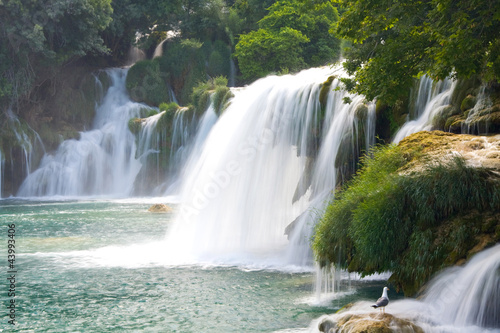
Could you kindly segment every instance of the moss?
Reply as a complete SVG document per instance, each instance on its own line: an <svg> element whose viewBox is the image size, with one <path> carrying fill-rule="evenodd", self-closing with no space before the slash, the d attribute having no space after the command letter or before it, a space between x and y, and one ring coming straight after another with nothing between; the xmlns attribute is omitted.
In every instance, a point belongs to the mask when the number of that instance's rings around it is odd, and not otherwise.
<svg viewBox="0 0 500 333"><path fill-rule="evenodd" d="M357 106L355 110L355 115L357 119L361 121L365 121L367 119L368 113L368 108L366 104L361 104Z"/></svg>
<svg viewBox="0 0 500 333"><path fill-rule="evenodd" d="M462 101L466 98L467 95L477 95L477 90L481 83L479 76L474 76L468 79L459 79L457 82L454 90L451 97L451 103L449 104L460 106Z"/></svg>
<svg viewBox="0 0 500 333"><path fill-rule="evenodd" d="M173 102L169 103L161 103L159 106L159 110L161 111L165 111L169 113L174 113L179 109L179 105L177 103Z"/></svg>
<svg viewBox="0 0 500 333"><path fill-rule="evenodd" d="M230 99L234 96L231 91L227 86L227 78L223 77L216 77L216 78L200 83L193 89L192 98L194 108L198 114L202 114L208 107L210 102L212 101L215 111L219 116L224 111L227 106Z"/></svg>
<svg viewBox="0 0 500 333"><path fill-rule="evenodd" d="M477 101L476 97L471 95L467 95L462 101L460 107L461 111L463 112L470 109L474 108L475 105Z"/></svg>
<svg viewBox="0 0 500 333"><path fill-rule="evenodd" d="M213 98L214 110L215 108L217 114L220 115L223 111L229 99L233 97L233 95L230 90L227 86L223 86L217 85L215 91L213 94Z"/></svg>
<svg viewBox="0 0 500 333"><path fill-rule="evenodd" d="M326 107L327 99L329 94L331 90L330 89L334 79L336 79L336 76L331 76L323 83L322 83L319 96L319 100L321 107L323 113Z"/></svg>
<svg viewBox="0 0 500 333"><path fill-rule="evenodd" d="M142 122L140 118L131 118L128 123L128 127L131 133L132 133L135 135L139 134L140 131L142 127Z"/></svg>

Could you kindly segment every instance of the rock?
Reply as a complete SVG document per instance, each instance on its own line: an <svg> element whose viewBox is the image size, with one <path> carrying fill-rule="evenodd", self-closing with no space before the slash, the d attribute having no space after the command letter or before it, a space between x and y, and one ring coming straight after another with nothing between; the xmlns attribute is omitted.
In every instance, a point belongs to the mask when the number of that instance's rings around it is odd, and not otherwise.
<svg viewBox="0 0 500 333"><path fill-rule="evenodd" d="M332 333L390 333L394 332L423 333L423 329L410 321L406 319L397 317L394 315L387 313L374 312L366 313L354 311L341 311L332 316L324 318L318 325L319 332Z"/></svg>
<svg viewBox="0 0 500 333"><path fill-rule="evenodd" d="M471 109L476 105L476 101L477 101L476 97L471 95L467 95L463 100L460 107L461 111L465 111Z"/></svg>
<svg viewBox="0 0 500 333"><path fill-rule="evenodd" d="M463 157L468 165L476 167L483 167L496 172L500 172L500 135L486 136L479 136L463 134L455 134L438 131L424 131L413 134L403 140L399 143L409 149L412 147L420 147L421 153L425 154L428 158L419 159L419 161L438 161L445 162L451 160L454 156L459 155ZM418 160L408 164L407 171L411 171L415 166L418 170L419 165Z"/></svg>
<svg viewBox="0 0 500 333"><path fill-rule="evenodd" d="M172 211L172 208L164 204L155 204L148 209L149 212L158 213L167 213Z"/></svg>

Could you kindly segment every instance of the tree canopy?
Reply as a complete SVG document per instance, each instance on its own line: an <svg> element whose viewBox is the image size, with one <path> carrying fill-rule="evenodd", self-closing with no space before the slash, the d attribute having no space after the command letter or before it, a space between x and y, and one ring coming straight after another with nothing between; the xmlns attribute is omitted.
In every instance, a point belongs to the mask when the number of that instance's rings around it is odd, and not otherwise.
<svg viewBox="0 0 500 333"><path fill-rule="evenodd" d="M284 0L276 2L269 7L267 15L258 22L259 29L241 35L235 51L243 76L248 79L258 78L274 71L298 70L308 66L322 65L337 58L340 50L340 40L333 35L333 31L338 19L338 13L331 0L316 1L294 0Z"/></svg>
<svg viewBox="0 0 500 333"><path fill-rule="evenodd" d="M13 101L30 90L39 70L45 70L53 64L61 64L73 57L80 57L90 53L106 53L107 49L100 34L108 25L111 21L112 8L110 0L45 1L21 0L0 1L0 15L2 19L0 23L0 101Z"/></svg>
<svg viewBox="0 0 500 333"><path fill-rule="evenodd" d="M352 81L347 84L349 90L363 94L371 100L376 97L391 104L406 93L414 78L426 74L437 80L450 76L458 78L468 78L474 75L479 75L485 80L498 80L500 74L500 1L448 0L419 0L397 1L363 0L340 0L341 4L346 10L339 23L338 34L352 43L345 53L346 60L345 65L348 72L353 75Z"/></svg>

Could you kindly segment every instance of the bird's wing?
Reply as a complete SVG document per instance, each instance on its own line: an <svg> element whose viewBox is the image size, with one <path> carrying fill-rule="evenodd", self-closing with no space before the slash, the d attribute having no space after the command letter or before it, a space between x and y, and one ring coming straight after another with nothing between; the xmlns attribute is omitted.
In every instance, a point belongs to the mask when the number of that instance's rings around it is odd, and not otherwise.
<svg viewBox="0 0 500 333"><path fill-rule="evenodd" d="M380 297L382 298L379 298L375 304L378 307L382 307L386 306L389 302L389 299L385 297Z"/></svg>

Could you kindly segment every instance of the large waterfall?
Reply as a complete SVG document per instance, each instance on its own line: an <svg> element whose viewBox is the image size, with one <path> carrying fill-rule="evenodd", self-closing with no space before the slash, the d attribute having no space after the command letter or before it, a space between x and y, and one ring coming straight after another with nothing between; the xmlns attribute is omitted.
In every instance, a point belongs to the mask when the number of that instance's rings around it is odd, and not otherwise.
<svg viewBox="0 0 500 333"><path fill-rule="evenodd" d="M296 75L272 76L262 79L243 89L236 91L229 107L214 126L198 156L190 160L183 177L180 195L181 204L177 218L167 237L167 243L172 245L182 253L188 254L202 261L237 262L274 262L304 265L310 261L309 236L314 222L337 184L337 175L342 168L352 164L360 149L367 149L374 140L374 107L364 105L362 96L353 96L350 105L343 102L344 92L334 91L339 82L335 79L327 91L323 106L320 102L320 90L329 76L342 73L328 68L306 70ZM285 231L288 225L288 231L289 243Z"/></svg>

